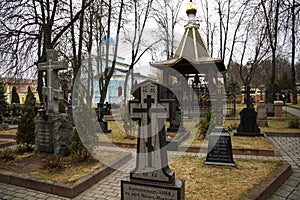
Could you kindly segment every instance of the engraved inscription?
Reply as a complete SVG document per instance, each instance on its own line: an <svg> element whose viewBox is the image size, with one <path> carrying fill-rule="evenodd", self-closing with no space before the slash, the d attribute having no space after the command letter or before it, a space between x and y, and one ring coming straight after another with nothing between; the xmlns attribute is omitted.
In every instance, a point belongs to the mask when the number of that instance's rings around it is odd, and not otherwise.
<svg viewBox="0 0 300 200"><path fill-rule="evenodd" d="M209 160L211 161L228 162L232 161L232 155L230 147L230 138L225 136L218 136L220 137L215 137L215 142L213 142L214 145L208 155Z"/></svg>
<svg viewBox="0 0 300 200"><path fill-rule="evenodd" d="M126 199L145 200L172 200L177 198L178 192L177 190L164 188L159 188L148 186L147 187L143 186L136 185L124 184L124 189L123 194L125 198Z"/></svg>
<svg viewBox="0 0 300 200"><path fill-rule="evenodd" d="M38 135L37 135L39 151L42 152L47 152L52 153L53 151L53 136L52 131L53 127L53 123L49 122L40 122L40 125L38 129Z"/></svg>

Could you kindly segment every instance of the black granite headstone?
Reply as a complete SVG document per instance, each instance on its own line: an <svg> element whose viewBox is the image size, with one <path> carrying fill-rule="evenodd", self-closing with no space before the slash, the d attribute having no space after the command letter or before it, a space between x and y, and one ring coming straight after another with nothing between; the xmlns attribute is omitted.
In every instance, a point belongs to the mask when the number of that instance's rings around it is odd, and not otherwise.
<svg viewBox="0 0 300 200"><path fill-rule="evenodd" d="M243 109L240 113L240 123L236 133L234 133L234 136L262 136L264 135L260 133L260 130L257 124L257 113L253 107L252 102L250 96L250 86L247 86L246 97L247 95L247 107Z"/></svg>
<svg viewBox="0 0 300 200"><path fill-rule="evenodd" d="M204 163L208 165L218 165L231 166L235 167L236 165L234 161L233 160L232 147L230 134L225 130L221 130L223 131L215 131L210 134L209 137L208 151L207 155L206 160Z"/></svg>
<svg viewBox="0 0 300 200"><path fill-rule="evenodd" d="M139 90L139 99L135 100L129 102L129 112L133 120L139 121L136 165L135 169L131 171L129 176L121 180L121 200L132 200L169 199L180 200L184 199L184 181L179 179L175 179L175 172L169 168L167 154L165 128L164 124L166 119L168 118L169 110L169 102L163 102L158 99L158 85L150 81L143 82Z"/></svg>
<svg viewBox="0 0 300 200"><path fill-rule="evenodd" d="M104 108L103 103L98 103L98 106L96 110L97 110L98 116L97 114L97 119L99 123L100 127L100 132L107 133L111 133L111 130L108 129L108 123L104 118Z"/></svg>

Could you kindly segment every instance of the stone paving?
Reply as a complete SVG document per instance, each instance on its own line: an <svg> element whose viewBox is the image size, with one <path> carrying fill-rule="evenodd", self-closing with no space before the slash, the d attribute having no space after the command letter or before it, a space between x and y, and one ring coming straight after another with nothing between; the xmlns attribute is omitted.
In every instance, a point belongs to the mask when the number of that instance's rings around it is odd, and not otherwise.
<svg viewBox="0 0 300 200"><path fill-rule="evenodd" d="M282 200L286 199L291 200L299 200L300 198L300 137L270 137L271 142L274 144L277 149L279 149L281 154L282 158L290 163L292 167L293 173L287 181L274 193L270 199L271 200Z"/></svg>

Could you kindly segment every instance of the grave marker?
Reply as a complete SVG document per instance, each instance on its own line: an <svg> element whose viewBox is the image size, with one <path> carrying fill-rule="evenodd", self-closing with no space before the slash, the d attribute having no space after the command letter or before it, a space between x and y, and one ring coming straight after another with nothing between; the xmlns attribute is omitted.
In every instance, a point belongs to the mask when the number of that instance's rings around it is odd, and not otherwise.
<svg viewBox="0 0 300 200"><path fill-rule="evenodd" d="M59 84L58 71L60 70L67 69L67 62L62 62L57 60L57 52L53 49L47 49L47 62L38 64L38 71L47 71L47 78L46 85L43 86L42 91L46 98L45 102L46 107L39 110L39 114L36 118L35 123L35 151L38 153L50 153L66 155L68 154L68 147L71 143L71 138L73 134L73 127L72 123L68 114L63 114L58 112L59 108L59 100L64 99L64 95L63 91L59 89Z"/></svg>
<svg viewBox="0 0 300 200"><path fill-rule="evenodd" d="M240 113L240 123L236 133L234 133L234 136L262 136L264 135L260 133L260 130L257 124L257 113L253 107L250 97L251 92L250 87L248 84L246 87L246 91L245 91L247 98L247 107L243 109Z"/></svg>
<svg viewBox="0 0 300 200"><path fill-rule="evenodd" d="M66 62L58 61L57 54L57 52L53 49L47 49L47 62L38 64L38 70L41 71L46 71L47 73L47 77L46 86L43 86L42 91L43 95L47 96L46 97L46 108L48 112L58 112L58 103L59 99L63 99L64 95L62 90L59 90L58 71L61 70L67 69L67 64Z"/></svg>
<svg viewBox="0 0 300 200"><path fill-rule="evenodd" d="M129 102L129 112L133 120L139 120L139 126L137 152L136 165L135 169L130 172L130 176L125 178L121 182L121 199L126 200L133 199L137 200L164 199L184 199L184 181L175 178L175 173L169 168L168 164L166 140L165 129L164 125L165 121L168 117L169 111L169 101L162 101L158 99L158 85L148 81L142 83L139 89L140 98Z"/></svg>

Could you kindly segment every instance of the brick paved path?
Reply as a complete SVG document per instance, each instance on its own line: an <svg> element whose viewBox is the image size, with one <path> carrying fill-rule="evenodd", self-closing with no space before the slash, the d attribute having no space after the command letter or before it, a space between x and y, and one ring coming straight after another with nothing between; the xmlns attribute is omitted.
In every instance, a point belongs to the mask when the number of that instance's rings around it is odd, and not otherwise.
<svg viewBox="0 0 300 200"><path fill-rule="evenodd" d="M277 149L279 149L281 154L282 158L290 163L292 167L293 173L289 179L274 193L270 199L271 200L282 200L286 199L291 200L299 200L300 198L300 137L270 137L270 139Z"/></svg>

